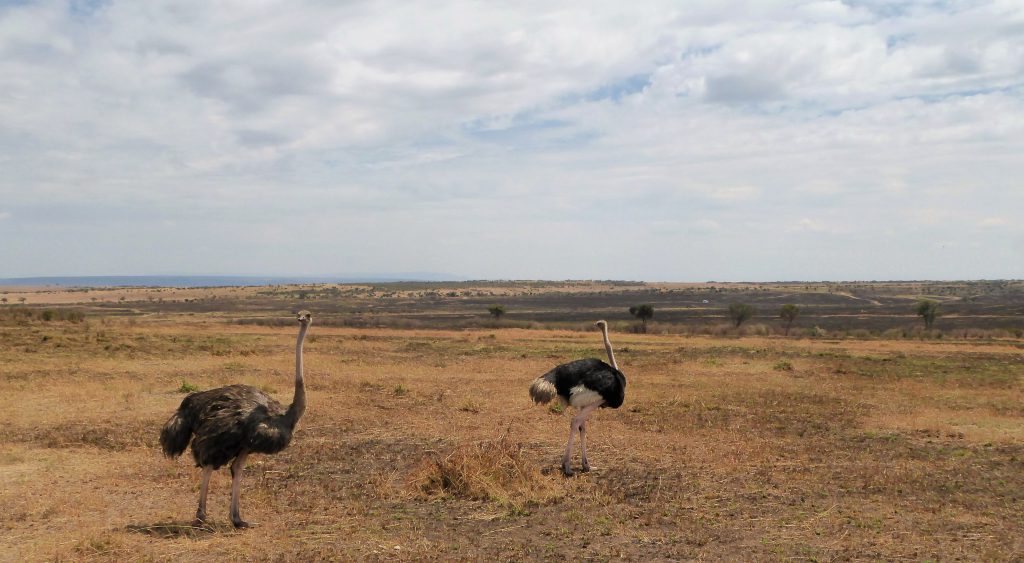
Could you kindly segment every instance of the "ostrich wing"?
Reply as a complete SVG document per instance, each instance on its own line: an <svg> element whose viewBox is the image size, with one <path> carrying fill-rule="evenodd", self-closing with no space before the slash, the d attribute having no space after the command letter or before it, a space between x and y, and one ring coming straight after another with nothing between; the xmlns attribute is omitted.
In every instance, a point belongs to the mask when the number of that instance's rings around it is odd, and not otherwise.
<svg viewBox="0 0 1024 563"><path fill-rule="evenodd" d="M195 418L195 435L192 442L192 450L197 466L211 466L218 468L231 461L243 450L263 452L264 438L260 434L261 425L280 417L284 411L281 405L258 389L243 385L232 385L195 394L189 397L189 409ZM284 447L285 443L275 451Z"/></svg>
<svg viewBox="0 0 1024 563"><path fill-rule="evenodd" d="M581 385L600 394L606 403L602 406L617 408L623 404L624 396L625 378L621 371L596 358L587 358L559 365L548 373L544 377L553 383L562 397L569 397L572 388Z"/></svg>

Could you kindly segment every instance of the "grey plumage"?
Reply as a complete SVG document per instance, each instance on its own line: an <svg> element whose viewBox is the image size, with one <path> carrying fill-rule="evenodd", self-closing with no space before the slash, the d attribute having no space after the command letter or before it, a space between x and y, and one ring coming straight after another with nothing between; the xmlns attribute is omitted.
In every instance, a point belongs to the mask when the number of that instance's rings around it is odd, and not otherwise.
<svg viewBox="0 0 1024 563"><path fill-rule="evenodd" d="M231 385L224 387L190 394L182 402L179 408L163 427L160 440L166 456L175 457L184 452L191 436L192 453L197 467L212 466L215 470L230 462L244 449L254 453L273 454L279 452L289 444L298 418L289 415L280 403L254 387L243 385Z"/></svg>
<svg viewBox="0 0 1024 563"><path fill-rule="evenodd" d="M251 453L274 454L287 447L291 440L296 425L305 410L306 398L303 379L302 346L306 332L311 323L311 314L302 310L298 315L300 329L296 346L295 390L292 404L286 410L280 403L254 387L246 385L231 385L188 395L161 429L160 442L164 454L169 457L180 456L190 444L196 466L203 468L196 522L199 526L206 521L206 500L210 474L230 462L232 478L231 521L237 528L249 525L240 516L238 505L241 477L247 456Z"/></svg>

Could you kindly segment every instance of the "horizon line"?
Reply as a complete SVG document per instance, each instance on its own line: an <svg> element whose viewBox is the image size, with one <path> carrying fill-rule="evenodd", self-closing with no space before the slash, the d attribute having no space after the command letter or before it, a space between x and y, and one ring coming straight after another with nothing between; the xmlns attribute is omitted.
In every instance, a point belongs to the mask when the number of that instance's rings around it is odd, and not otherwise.
<svg viewBox="0 0 1024 563"><path fill-rule="evenodd" d="M344 274L332 275L216 274L136 274L114 275L65 275L23 276L0 278L0 286L33 286L44 285L68 287L85 286L113 287L137 285L142 286L168 286L160 283L126 283L122 282L169 281L193 281L185 285L203 286L194 282L215 281L210 286L291 284L310 283L460 283L483 282L487 283L504 282L512 283L527 282L590 282L664 284L801 284L908 283L1018 282L1023 280L1016 278L909 279L846 279L730 280L660 280L580 278L471 278L443 273L425 272L398 272L392 273ZM237 284L225 283L230 281L249 282Z"/></svg>

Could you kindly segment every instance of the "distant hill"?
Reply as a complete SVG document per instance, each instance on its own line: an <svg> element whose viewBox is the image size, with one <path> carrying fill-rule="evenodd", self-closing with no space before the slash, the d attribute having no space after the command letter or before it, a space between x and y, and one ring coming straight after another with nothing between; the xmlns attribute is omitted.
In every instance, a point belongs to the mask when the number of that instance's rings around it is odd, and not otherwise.
<svg viewBox="0 0 1024 563"><path fill-rule="evenodd" d="M423 273L410 273L322 276L295 277L275 276L238 276L190 275L168 276L52 276L9 278L0 278L0 286L50 286L73 287L186 287L252 286L312 283L378 283L412 281L463 281L460 277L447 274L427 272Z"/></svg>

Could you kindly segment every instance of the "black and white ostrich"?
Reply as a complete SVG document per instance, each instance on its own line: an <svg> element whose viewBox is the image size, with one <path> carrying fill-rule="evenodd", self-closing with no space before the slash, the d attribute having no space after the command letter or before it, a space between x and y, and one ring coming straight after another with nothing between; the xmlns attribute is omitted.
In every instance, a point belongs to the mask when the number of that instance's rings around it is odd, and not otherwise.
<svg viewBox="0 0 1024 563"><path fill-rule="evenodd" d="M297 318L300 326L296 348L295 392L292 404L286 410L281 404L258 389L247 385L232 385L188 395L163 427L159 438L164 454L169 457L176 457L185 451L191 437L191 447L196 466L202 468L199 502L194 525L202 525L206 520L206 504L209 481L213 471L230 462L232 478L230 518L236 528L249 527L239 514L240 483L246 460L250 453L274 454L288 446L295 426L305 410L306 400L303 378L302 350L304 338L312 320L309 311L300 311Z"/></svg>
<svg viewBox="0 0 1024 563"><path fill-rule="evenodd" d="M595 358L580 359L560 365L535 380L529 390L531 398L537 403L546 404L557 396L562 403L575 407L579 411L571 420L569 437L562 460L562 470L565 475L572 476L571 462L574 438L578 430L580 436L582 471L590 471L586 450L586 425L588 417L597 408L618 408L623 404L626 381L616 362L608 335L607 323L602 319L594 323L602 330L606 351L611 365Z"/></svg>

